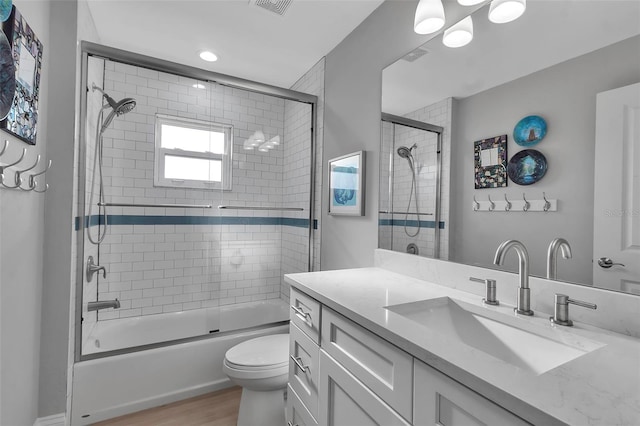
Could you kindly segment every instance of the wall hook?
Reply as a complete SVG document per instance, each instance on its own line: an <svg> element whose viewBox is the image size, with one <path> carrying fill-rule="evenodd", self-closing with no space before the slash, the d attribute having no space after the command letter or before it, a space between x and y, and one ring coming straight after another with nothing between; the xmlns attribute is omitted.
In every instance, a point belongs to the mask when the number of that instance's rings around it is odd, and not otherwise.
<svg viewBox="0 0 640 426"><path fill-rule="evenodd" d="M46 192L49 188L49 185L47 184L45 184L45 188L42 190L38 190L38 189L34 187L33 191L37 193L42 193ZM37 187L37 183L36 181L36 185Z"/></svg>
<svg viewBox="0 0 640 426"><path fill-rule="evenodd" d="M7 148L9 144L9 141L5 139L2 149L0 149L0 158L3 155Z"/></svg>
<svg viewBox="0 0 640 426"><path fill-rule="evenodd" d="M504 210L506 211L510 211L512 207L512 204L507 198L506 192L504 195L505 202L505 206Z"/></svg>
<svg viewBox="0 0 640 426"><path fill-rule="evenodd" d="M545 202L543 207L543 211L546 212L548 212L551 206L551 203L546 199L546 195L544 191L543 193L543 198Z"/></svg>
<svg viewBox="0 0 640 426"><path fill-rule="evenodd" d="M8 188L13 189L17 188L17 186L13 186L7 185L4 182L5 177L4 174L4 170L8 168L16 165L21 162L26 154L27 150L28 149L24 148L23 149L22 153L18 160L10 164L4 165L5 166L0 166L0 184Z"/></svg>
<svg viewBox="0 0 640 426"><path fill-rule="evenodd" d="M491 199L489 194L488 196L489 206L488 210L491 211L493 211L495 208L495 204Z"/></svg>
<svg viewBox="0 0 640 426"><path fill-rule="evenodd" d="M474 211L478 211L480 209L480 205L478 201L477 202L476 197L474 194L473 198L474 202Z"/></svg>
<svg viewBox="0 0 640 426"><path fill-rule="evenodd" d="M530 207L530 203L526 200L525 195L525 193L523 193L523 201L524 199L523 211L528 211Z"/></svg>
<svg viewBox="0 0 640 426"><path fill-rule="evenodd" d="M41 156L39 153L36 157L36 160L33 165L25 169L21 170L15 172L15 188L21 187L23 180L21 176L21 174L31 170L35 168L38 164L40 162Z"/></svg>
<svg viewBox="0 0 640 426"><path fill-rule="evenodd" d="M52 164L52 160L49 160L47 166L42 171L30 175L28 181L28 189L25 190L35 190L37 185L37 183L34 178L41 175L45 174L50 168ZM46 188L44 191L34 191L37 192L46 192Z"/></svg>

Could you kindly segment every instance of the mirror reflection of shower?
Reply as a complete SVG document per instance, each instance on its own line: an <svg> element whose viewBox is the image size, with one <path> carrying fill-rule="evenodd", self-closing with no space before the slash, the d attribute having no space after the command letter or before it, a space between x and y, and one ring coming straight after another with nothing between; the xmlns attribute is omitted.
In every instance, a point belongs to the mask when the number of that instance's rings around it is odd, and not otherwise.
<svg viewBox="0 0 640 426"><path fill-rule="evenodd" d="M100 219L102 216L103 231L100 233L100 226L95 227L98 229L96 237L92 234L90 225L87 229L87 237L92 244L100 244L104 239L108 230L107 210L105 204L105 195L103 180L103 134L115 117L118 117L132 111L136 105L135 99L131 98L124 98L117 102L101 88L92 83L92 91L100 91L105 102L99 112L96 125L95 149L94 153L92 178L90 184L90 193L88 211L89 220L91 221L92 213L94 206L96 170L97 168L99 180L98 183L99 188L97 204L98 208L98 225L100 225ZM110 109L109 114L104 119L104 111Z"/></svg>
<svg viewBox="0 0 640 426"><path fill-rule="evenodd" d="M404 231L407 236L412 237L417 236L420 232L421 227L420 222L420 214L418 204L418 195L416 177L416 166L414 158L412 154L413 150L417 148L417 144L415 142L411 147L401 146L397 149L397 154L402 158L407 159L412 173L412 182L409 196L409 200L406 209L404 224ZM415 211L417 218L417 230L413 234L408 231L407 227L407 223L412 200L415 195Z"/></svg>

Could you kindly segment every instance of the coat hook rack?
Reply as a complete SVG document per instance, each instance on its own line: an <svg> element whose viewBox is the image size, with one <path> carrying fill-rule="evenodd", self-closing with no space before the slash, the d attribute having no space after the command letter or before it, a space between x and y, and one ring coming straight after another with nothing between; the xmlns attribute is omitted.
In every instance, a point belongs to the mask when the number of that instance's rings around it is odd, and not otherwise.
<svg viewBox="0 0 640 426"><path fill-rule="evenodd" d="M46 192L49 186L47 183L42 190L37 189L38 183L35 179L35 177L43 175L50 169L52 163L50 159L47 165L42 171L35 173L29 175L28 179L23 178L26 173L38 167L42 158L41 154L37 154L34 163L25 168L17 169L13 170L14 174L13 178L14 184L7 184L7 177L5 173L9 168L14 168L24 160L27 153L27 148L23 148L21 154L17 160L7 164L0 164L0 188L13 189L19 189L23 191L32 191L40 193ZM0 148L0 157L5 156L9 147L9 141L5 139ZM27 186L23 186L26 180Z"/></svg>
<svg viewBox="0 0 640 426"><path fill-rule="evenodd" d="M476 195L473 196L473 210L477 212L488 212L507 213L552 212L558 211L558 199L548 199L544 191L541 198L528 199L526 193L522 193L522 197L518 199L509 199L508 194L504 193L504 201L501 200L495 201L488 194L486 201L478 201Z"/></svg>

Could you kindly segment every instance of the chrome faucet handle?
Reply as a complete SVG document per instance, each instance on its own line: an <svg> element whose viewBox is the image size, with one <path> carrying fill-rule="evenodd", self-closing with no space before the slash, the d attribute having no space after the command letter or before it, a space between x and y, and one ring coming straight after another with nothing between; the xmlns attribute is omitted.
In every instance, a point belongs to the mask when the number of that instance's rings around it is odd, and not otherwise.
<svg viewBox="0 0 640 426"><path fill-rule="evenodd" d="M87 260L86 269L86 278L87 282L91 282L92 279L94 274L98 272L102 271L103 278L107 279L106 278L107 274L106 269L104 266L100 266L94 263L94 261L93 256L89 256Z"/></svg>
<svg viewBox="0 0 640 426"><path fill-rule="evenodd" d="M582 301L568 298L569 296L562 294L555 294L554 312L554 316L550 317L550 321L554 324L565 326L573 326L573 322L569 318L568 305L571 304L591 309L597 309L597 305Z"/></svg>
<svg viewBox="0 0 640 426"><path fill-rule="evenodd" d="M486 297L482 299L483 303L490 305L499 305L499 301L496 298L496 280L492 279L483 279L474 277L470 277L469 280L475 282L482 283L486 285Z"/></svg>

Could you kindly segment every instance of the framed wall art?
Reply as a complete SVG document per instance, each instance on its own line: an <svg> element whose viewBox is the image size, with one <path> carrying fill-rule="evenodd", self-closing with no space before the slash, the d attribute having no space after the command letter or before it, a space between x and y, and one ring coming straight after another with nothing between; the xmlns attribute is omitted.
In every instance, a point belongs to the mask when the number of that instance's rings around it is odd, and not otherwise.
<svg viewBox="0 0 640 426"><path fill-rule="evenodd" d="M474 167L475 189L491 188L506 187L508 183L507 174L507 134L503 135L481 140L474 142Z"/></svg>
<svg viewBox="0 0 640 426"><path fill-rule="evenodd" d="M364 216L364 187L365 155L365 151L360 151L329 160L328 164L329 182L329 215L339 215Z"/></svg>
<svg viewBox="0 0 640 426"><path fill-rule="evenodd" d="M39 90L41 74L43 49L42 44L24 18L14 5L8 19L2 23L2 30L10 43L15 72L15 93L8 114L0 122L0 127L28 144L35 145L37 133Z"/></svg>

